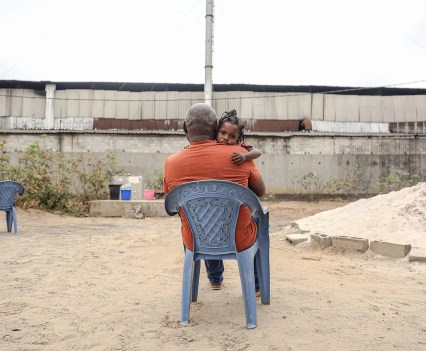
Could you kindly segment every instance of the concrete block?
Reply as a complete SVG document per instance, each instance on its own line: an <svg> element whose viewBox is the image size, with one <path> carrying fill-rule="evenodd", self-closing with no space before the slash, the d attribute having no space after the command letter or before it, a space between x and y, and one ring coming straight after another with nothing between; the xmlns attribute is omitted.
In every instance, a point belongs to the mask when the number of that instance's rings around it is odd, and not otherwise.
<svg viewBox="0 0 426 351"><path fill-rule="evenodd" d="M426 262L426 250L412 249L409 256L409 262Z"/></svg>
<svg viewBox="0 0 426 351"><path fill-rule="evenodd" d="M334 236L336 237L332 237L332 245L335 247L342 248L346 250L351 250L355 251L364 252L368 250L369 246L369 244L368 239L346 236Z"/></svg>
<svg viewBox="0 0 426 351"><path fill-rule="evenodd" d="M370 250L381 255L390 257L401 258L405 257L410 251L411 249L411 245L409 244L397 244L388 242L378 241L370 241Z"/></svg>
<svg viewBox="0 0 426 351"><path fill-rule="evenodd" d="M308 240L307 236L302 234L290 234L286 236L286 240L292 244L295 245L299 244Z"/></svg>
<svg viewBox="0 0 426 351"><path fill-rule="evenodd" d="M316 247L318 247L322 249L324 249L332 245L332 238L329 236L325 234L317 233L313 233L315 234L311 234L311 244Z"/></svg>

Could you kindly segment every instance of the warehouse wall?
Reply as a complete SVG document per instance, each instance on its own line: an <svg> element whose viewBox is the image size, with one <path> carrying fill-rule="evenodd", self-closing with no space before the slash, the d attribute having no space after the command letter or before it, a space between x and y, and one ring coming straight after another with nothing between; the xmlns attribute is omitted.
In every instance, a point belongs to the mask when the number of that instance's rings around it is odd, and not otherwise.
<svg viewBox="0 0 426 351"><path fill-rule="evenodd" d="M376 135L343 135L304 133L250 133L246 139L247 143L254 145L262 151L262 155L256 162L264 178L269 194L297 194L320 190L314 189L316 181L324 184L332 180L342 180L351 176L350 172L361 172L370 185L366 191L372 193L377 192L373 185L391 172L423 176L426 170L426 136L384 134ZM126 169L130 174L146 176L152 170L161 170L167 156L181 150L188 144L184 134L179 132L95 132L79 132L45 131L43 133L34 131L8 131L1 134L0 142L5 142L7 150L13 155L18 150L22 150L39 138L43 147L64 152L70 155L88 157L104 157L110 152L115 153L120 167ZM321 192L326 193L325 187Z"/></svg>

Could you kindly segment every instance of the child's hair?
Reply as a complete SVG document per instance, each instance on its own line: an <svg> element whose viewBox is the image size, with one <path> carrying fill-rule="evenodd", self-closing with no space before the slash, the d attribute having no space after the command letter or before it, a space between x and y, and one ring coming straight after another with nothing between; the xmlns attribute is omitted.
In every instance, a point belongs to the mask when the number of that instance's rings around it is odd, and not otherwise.
<svg viewBox="0 0 426 351"><path fill-rule="evenodd" d="M218 122L218 128L219 130L223 123L228 122L234 125L238 126L239 134L239 138L238 136L237 142L240 143L244 142L244 125L240 123L240 121L238 117L237 116L237 112L234 108L234 110L224 112Z"/></svg>

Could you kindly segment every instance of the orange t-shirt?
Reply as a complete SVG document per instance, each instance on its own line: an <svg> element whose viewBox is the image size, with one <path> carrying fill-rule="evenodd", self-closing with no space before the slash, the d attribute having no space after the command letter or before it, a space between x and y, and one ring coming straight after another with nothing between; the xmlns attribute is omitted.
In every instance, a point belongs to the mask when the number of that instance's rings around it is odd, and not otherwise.
<svg viewBox="0 0 426 351"><path fill-rule="evenodd" d="M259 172L253 161L247 161L237 166L232 163L231 158L233 152L238 152L243 153L248 151L238 145L232 146L228 145L218 144L214 141L209 140L192 143L189 147L178 153L171 155L166 159L164 169L164 192L168 192L177 186L190 181L205 180L214 179L231 181L242 185L248 187L249 181L254 182L258 180L260 176ZM254 243L256 236L256 225L251 216L250 210L246 206L241 206L236 229L236 242L237 250L241 251L249 247ZM184 215L183 211L180 212L182 220L182 238L186 247L193 251L193 237L189 224Z"/></svg>

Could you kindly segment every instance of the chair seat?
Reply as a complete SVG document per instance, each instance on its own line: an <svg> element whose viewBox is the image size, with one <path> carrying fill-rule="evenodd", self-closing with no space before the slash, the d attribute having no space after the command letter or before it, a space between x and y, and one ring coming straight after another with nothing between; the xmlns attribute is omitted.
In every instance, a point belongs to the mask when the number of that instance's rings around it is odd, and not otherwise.
<svg viewBox="0 0 426 351"><path fill-rule="evenodd" d="M181 208L184 212L194 237L194 250L185 249L182 289L182 310L181 323L186 326L189 322L190 308L190 302L197 301L200 270L200 260L216 259L214 260L231 259L237 260L242 288L247 328L251 329L256 327L256 299L254 265L254 261L256 261L262 304L270 304L269 238L269 214L262 206L256 195L249 189L238 184L226 181L214 180L206 180L186 183L176 187L167 195L165 202L166 211L170 215L175 215ZM248 206L258 226L257 239L253 245L244 251L237 252L235 240L235 233L239 210L242 205Z"/></svg>

